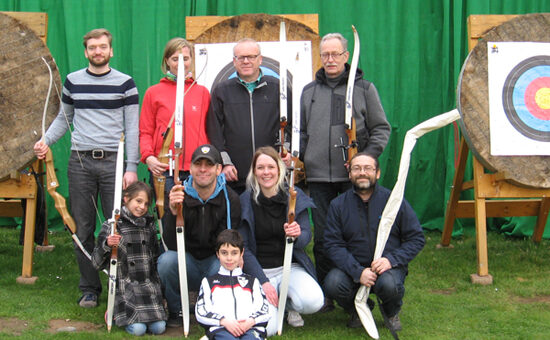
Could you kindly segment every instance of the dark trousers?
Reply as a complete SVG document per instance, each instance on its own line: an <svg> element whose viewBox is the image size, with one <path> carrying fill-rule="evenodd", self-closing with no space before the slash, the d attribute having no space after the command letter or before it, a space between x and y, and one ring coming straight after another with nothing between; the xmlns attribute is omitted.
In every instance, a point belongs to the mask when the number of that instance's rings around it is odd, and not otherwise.
<svg viewBox="0 0 550 340"><path fill-rule="evenodd" d="M316 206L316 209L311 209L314 226L314 245L313 250L315 261L316 272L318 281L322 286L325 277L330 270L334 265L330 259L326 255L324 247L324 231L326 227L326 218L330 202L340 194L351 188L351 182L324 183L318 182L310 182L308 185L310 196L313 200Z"/></svg>
<svg viewBox="0 0 550 340"><path fill-rule="evenodd" d="M103 159L93 159L89 152L80 152L72 151L68 165L69 197L72 215L75 221L77 229L76 234L87 251L92 254L95 244L96 219L99 215L98 194L101 200L102 213L105 220L111 218L113 207L116 166L116 152L106 153ZM80 272L79 288L84 294L91 293L99 295L102 289L98 273L93 267L91 262L75 244L75 253Z"/></svg>
<svg viewBox="0 0 550 340"><path fill-rule="evenodd" d="M378 277L374 285L371 289L371 293L375 293L382 302L382 307L386 315L389 317L396 315L400 310L402 305L402 300L405 292L404 283L407 271L404 267L397 267L388 270ZM345 310L351 314L355 309L354 298L361 283L354 282L352 278L344 272L338 268L333 268L326 276L324 284L324 290L327 297L333 299Z"/></svg>

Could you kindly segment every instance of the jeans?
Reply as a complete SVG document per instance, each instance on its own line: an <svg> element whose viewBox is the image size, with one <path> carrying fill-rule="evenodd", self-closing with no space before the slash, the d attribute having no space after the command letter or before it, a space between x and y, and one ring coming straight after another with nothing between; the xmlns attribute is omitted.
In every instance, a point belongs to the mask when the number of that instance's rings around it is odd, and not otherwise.
<svg viewBox="0 0 550 340"><path fill-rule="evenodd" d="M164 291L168 306L169 313L177 313L182 310L180 289L179 282L179 276L177 251L167 250L158 259L157 268ZM196 259L186 251L186 260L188 288L191 291L198 291L203 278L216 274L220 267L219 259L214 255L201 260Z"/></svg>
<svg viewBox="0 0 550 340"><path fill-rule="evenodd" d="M101 201L102 212L105 219L111 218L112 214L114 196L116 168L116 152L105 153L104 159L93 159L90 152L78 152L72 150L68 165L69 196L71 212L77 226L76 235L80 240L87 251L91 254L95 244L96 216L99 215L97 199L99 193ZM91 293L99 295L102 289L98 273L93 267L91 262L75 244L75 252L80 272L79 288L84 294Z"/></svg>
<svg viewBox="0 0 550 340"><path fill-rule="evenodd" d="M405 292L404 281L408 271L403 267L397 267L388 270L379 276L370 291L377 295L382 302L382 306L383 310L388 317L392 317L400 311L402 304L402 300ZM345 310L349 313L353 313L355 310L354 299L360 284L353 281L351 277L338 268L333 268L326 276L324 284L324 290L328 297L333 299Z"/></svg>
<svg viewBox="0 0 550 340"><path fill-rule="evenodd" d="M214 333L214 334L211 339L220 340L230 340L234 339L249 340L259 340L264 339L264 338L260 336L256 330L252 329L250 329L245 333L238 338L235 337L224 328L220 330Z"/></svg>
<svg viewBox="0 0 550 340"><path fill-rule="evenodd" d="M314 226L314 245L313 249L317 278L319 283L322 284L327 274L334 266L331 260L326 256L324 246L324 231L326 227L326 218L330 202L341 193L347 191L351 186L351 182L324 183L318 182L309 182L308 185L310 196L313 200L316 206L316 209L311 209L312 213L312 218Z"/></svg>
<svg viewBox="0 0 550 340"><path fill-rule="evenodd" d="M323 305L324 301L324 297L322 289L313 277L307 273L305 269L298 264L293 263L291 267L286 310L292 310L302 314L312 314L318 311ZM280 286L282 278L282 267L265 269L264 272L275 289L280 293ZM269 308L268 313L270 317L266 330L268 337L276 334L277 330L277 317L278 307L268 303Z"/></svg>
<svg viewBox="0 0 550 340"><path fill-rule="evenodd" d="M136 323L126 326L126 330L129 334L137 336L141 336L145 334L148 328L151 334L158 335L164 333L166 328L166 323L163 319L159 321L151 322L146 324L144 323Z"/></svg>

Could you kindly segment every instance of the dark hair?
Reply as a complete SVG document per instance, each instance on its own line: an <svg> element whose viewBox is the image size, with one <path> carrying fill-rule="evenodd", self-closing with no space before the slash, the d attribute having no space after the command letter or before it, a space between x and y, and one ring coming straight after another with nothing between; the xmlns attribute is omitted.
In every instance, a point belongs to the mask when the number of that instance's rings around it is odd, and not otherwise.
<svg viewBox="0 0 550 340"><path fill-rule="evenodd" d="M377 171L379 168L379 163L378 158L374 155L370 153L366 152L358 152L360 153L356 153L351 159L349 163L350 166L349 167L348 172L351 168L351 165L354 159L360 156L365 156L369 157L373 159L375 163L375 167Z"/></svg>
<svg viewBox="0 0 550 340"><path fill-rule="evenodd" d="M145 192L147 196L148 202L148 206L150 206L152 202L152 199L153 195L151 187L147 184L138 180L130 185L124 190L123 189L122 195L123 197L127 197L128 200L132 200L134 198L141 192Z"/></svg>
<svg viewBox="0 0 550 340"><path fill-rule="evenodd" d="M244 243L242 238L240 234L237 230L233 229L224 229L218 236L216 240L216 254L221 247L226 244L239 248L240 252L242 253L244 249Z"/></svg>
<svg viewBox="0 0 550 340"><path fill-rule="evenodd" d="M94 29L86 33L83 38L83 44L86 49L88 40L92 39L98 39L102 36L106 36L108 39L109 45L111 48L112 44L112 35L107 29L103 28L97 28L99 29Z"/></svg>

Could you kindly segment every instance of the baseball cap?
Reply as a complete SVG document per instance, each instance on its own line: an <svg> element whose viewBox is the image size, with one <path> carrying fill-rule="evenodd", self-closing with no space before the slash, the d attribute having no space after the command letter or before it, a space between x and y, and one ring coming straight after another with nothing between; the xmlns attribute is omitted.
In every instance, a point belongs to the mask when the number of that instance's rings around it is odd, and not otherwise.
<svg viewBox="0 0 550 340"><path fill-rule="evenodd" d="M205 144L200 146L193 152L191 162L193 163L199 160L204 158L209 160L214 164L221 164L222 160L221 156L219 152L214 146L209 144Z"/></svg>

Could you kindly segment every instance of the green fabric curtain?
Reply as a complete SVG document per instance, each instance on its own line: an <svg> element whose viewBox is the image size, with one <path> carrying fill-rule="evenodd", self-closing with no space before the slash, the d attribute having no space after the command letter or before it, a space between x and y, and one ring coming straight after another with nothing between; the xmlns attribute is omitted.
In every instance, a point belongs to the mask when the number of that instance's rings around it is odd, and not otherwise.
<svg viewBox="0 0 550 340"><path fill-rule="evenodd" d="M345 0L341 1L295 0L264 1L256 0L92 0L85 1L64 0L0 0L0 11L46 12L48 16L48 46L58 65L63 79L69 72L85 67L87 62L83 55L82 36L92 28L105 27L113 33L114 58L111 63L113 67L133 76L142 97L148 87L158 82L161 77L160 60L165 43L174 36L185 36L185 16L217 15L224 16L252 13L285 14L319 13L320 36L332 32L341 32L354 45L350 24L355 24L361 38L361 55L359 67L364 70L367 78L376 84L392 128L390 141L381 159L383 185L392 189L396 179L404 136L407 130L425 120L455 108L455 90L461 67L467 55L466 18L472 14L521 14L550 11L550 0L385 0ZM424 228L441 230L454 172L456 137L453 125L430 133L419 140L411 158L411 165L405 195L416 211ZM526 236L532 233L535 218L512 218L508 219L495 219L489 226L513 235ZM60 182L60 193L67 195L66 167L70 148L70 137L66 136L52 147ZM61 220L48 196L48 214L51 225L61 225ZM473 220L456 220L455 235L472 229ZM140 180L149 177L146 167L141 165L139 171ZM545 237L550 237L550 228L546 228Z"/></svg>

